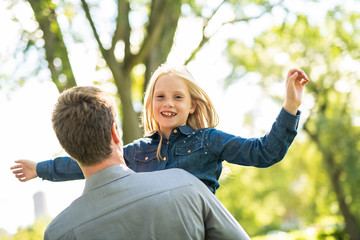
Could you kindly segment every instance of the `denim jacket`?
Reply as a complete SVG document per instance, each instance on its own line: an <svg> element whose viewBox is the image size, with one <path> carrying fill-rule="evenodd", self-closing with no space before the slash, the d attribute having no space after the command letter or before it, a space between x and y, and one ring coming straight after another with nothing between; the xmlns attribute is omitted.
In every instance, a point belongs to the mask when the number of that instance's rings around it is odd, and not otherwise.
<svg viewBox="0 0 360 240"><path fill-rule="evenodd" d="M207 185L214 194L219 186L218 180L222 170L222 161L245 166L253 166L261 168L268 167L282 160L295 137L297 133L297 129L300 116L300 110L295 116L282 109L279 114L271 129L265 136L258 138L244 138L237 136L212 128L206 128L195 130L186 125L175 128L170 135L169 139L163 138L162 142L161 155L164 160L158 160L156 154L160 138L158 133L136 140L124 147L124 156L127 166L136 172L146 172L172 168L180 168L189 172L194 175ZM56 159L38 163L37 170L38 176L44 179L55 181L60 181L84 178L80 168L75 161L68 157L61 157Z"/></svg>

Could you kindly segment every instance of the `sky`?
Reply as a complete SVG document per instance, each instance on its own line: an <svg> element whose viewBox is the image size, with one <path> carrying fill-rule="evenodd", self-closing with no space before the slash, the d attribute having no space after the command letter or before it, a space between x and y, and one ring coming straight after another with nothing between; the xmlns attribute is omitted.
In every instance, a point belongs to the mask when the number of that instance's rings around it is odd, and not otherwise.
<svg viewBox="0 0 360 240"><path fill-rule="evenodd" d="M16 40L20 37L15 23L10 20L10 15L5 10L4 0L0 0L0 32L8 34L2 37L0 48L0 113L0 147L1 151L0 170L0 229L4 229L9 233L15 233L19 227L25 227L33 224L35 218L33 196L36 192L44 192L49 216L54 217L74 200L81 195L84 184L84 180L55 183L36 179L23 183L19 182L13 175L10 169L16 159L29 159L37 162L65 155L60 146L51 127L51 115L53 107L59 95L55 86L50 80L48 74L41 71L35 76L18 88L14 89L6 85L1 75L14 68L16 62L8 55L16 46ZM214 104L220 118L218 129L245 137L260 137L264 131L269 130L281 107L268 99L263 98L261 90L254 79L248 78L233 84L225 90L222 82L231 69L222 55L226 38L244 32L251 32L254 26L237 25L236 29L226 27L219 33L215 35L203 50L199 52L195 60L189 64L189 68L200 86L207 92ZM176 63L186 58L200 37L201 21L193 20L181 20L175 40L175 47L167 60L171 63ZM96 60L96 52L88 52L79 45L69 46L71 53L71 61L76 79L79 85L88 85L91 81L103 78L105 73L95 72ZM243 126L243 118L246 113L257 108L254 130ZM25 18L29 16L29 11L20 11L19 15ZM19 71L31 67L31 58ZM273 22L269 21L258 23L265 27ZM249 34L243 36L244 41L250 43ZM302 121L306 118L306 107L303 114ZM225 10L221 18L228 17ZM33 27L30 22L27 28L32 29ZM285 88L280 87L280 95ZM304 106L307 100L305 95ZM322 14L316 14L315 18Z"/></svg>

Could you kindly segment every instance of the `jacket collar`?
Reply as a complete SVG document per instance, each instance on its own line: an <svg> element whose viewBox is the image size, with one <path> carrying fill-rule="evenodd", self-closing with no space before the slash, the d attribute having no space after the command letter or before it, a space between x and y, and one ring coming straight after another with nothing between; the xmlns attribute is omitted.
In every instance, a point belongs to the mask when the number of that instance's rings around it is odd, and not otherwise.
<svg viewBox="0 0 360 240"><path fill-rule="evenodd" d="M175 128L178 129L181 133L185 135L189 135L195 131L191 127L187 125L185 125ZM160 138L160 136L159 132L156 132L152 134L147 136L146 137L154 139L156 139Z"/></svg>
<svg viewBox="0 0 360 240"><path fill-rule="evenodd" d="M182 134L183 133L185 135L189 135L195 131L196 130L193 130L190 126L186 125L185 125L178 127L178 128Z"/></svg>

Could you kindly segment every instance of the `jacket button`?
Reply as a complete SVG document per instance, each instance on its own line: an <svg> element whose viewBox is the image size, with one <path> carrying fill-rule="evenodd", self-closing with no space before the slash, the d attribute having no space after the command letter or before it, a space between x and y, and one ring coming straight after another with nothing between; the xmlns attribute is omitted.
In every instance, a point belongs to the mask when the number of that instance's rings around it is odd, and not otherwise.
<svg viewBox="0 0 360 240"><path fill-rule="evenodd" d="M163 159L165 162L166 158L166 157L164 157Z"/></svg>
<svg viewBox="0 0 360 240"><path fill-rule="evenodd" d="M189 153L192 151L190 150L186 151Z"/></svg>
<svg viewBox="0 0 360 240"><path fill-rule="evenodd" d="M177 129L176 129L172 132L177 133Z"/></svg>
<svg viewBox="0 0 360 240"><path fill-rule="evenodd" d="M148 160L148 157L145 157L145 160Z"/></svg>

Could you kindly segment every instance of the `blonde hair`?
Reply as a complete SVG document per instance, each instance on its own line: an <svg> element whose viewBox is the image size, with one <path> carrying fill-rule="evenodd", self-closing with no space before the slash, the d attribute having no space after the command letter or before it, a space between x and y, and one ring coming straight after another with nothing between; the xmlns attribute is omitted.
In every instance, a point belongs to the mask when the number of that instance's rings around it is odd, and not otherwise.
<svg viewBox="0 0 360 240"><path fill-rule="evenodd" d="M212 103L205 91L196 84L194 79L192 75L185 66L173 66L162 64L153 74L148 84L145 94L143 110L142 115L142 124L144 128L145 135L150 135L156 132L160 132L160 142L157 151L157 155L158 159L162 159L160 152L161 148L162 136L158 122L156 122L153 112L153 101L155 85L158 78L162 75L166 74L171 76L175 76L179 77L183 79L188 88L190 95L192 103L196 106L194 113L190 114L187 120L187 125L189 125L192 129L196 130L202 128L211 127L215 127L218 123L218 116Z"/></svg>

